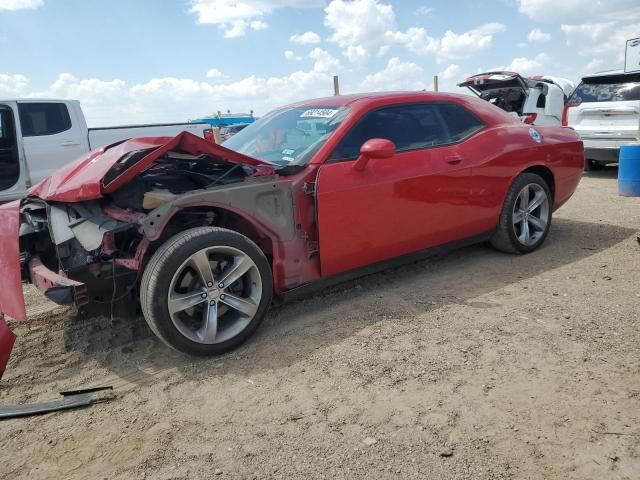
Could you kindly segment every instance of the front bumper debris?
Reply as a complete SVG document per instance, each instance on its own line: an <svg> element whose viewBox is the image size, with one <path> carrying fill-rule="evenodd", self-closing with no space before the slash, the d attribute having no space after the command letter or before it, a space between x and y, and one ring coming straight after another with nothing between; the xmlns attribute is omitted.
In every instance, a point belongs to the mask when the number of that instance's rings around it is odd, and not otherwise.
<svg viewBox="0 0 640 480"><path fill-rule="evenodd" d="M80 306L88 303L87 288L83 283L70 279L52 271L42 264L38 257L34 257L29 262L29 275L32 283L48 298L54 302L61 305L67 305L74 304Z"/></svg>

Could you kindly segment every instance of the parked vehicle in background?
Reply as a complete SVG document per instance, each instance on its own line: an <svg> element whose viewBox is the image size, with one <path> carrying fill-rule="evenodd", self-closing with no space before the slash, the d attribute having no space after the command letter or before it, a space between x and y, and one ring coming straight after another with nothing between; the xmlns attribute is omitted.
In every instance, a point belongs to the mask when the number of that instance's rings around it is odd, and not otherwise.
<svg viewBox="0 0 640 480"><path fill-rule="evenodd" d="M21 281L33 282L47 297L59 303L80 305L81 316L104 308L108 315L136 315L138 304L155 335L174 349L194 355L216 355L236 347L255 331L268 310L274 296L281 300L398 262L415 259L417 255L487 240L499 251L527 254L541 246L548 234L554 211L571 197L582 175L583 145L574 130L551 127L531 127L479 99L461 95L421 92L401 92L336 96L297 103L268 114L221 145L213 144L185 132L174 138L136 138L77 159L31 189L27 198L0 206L0 263L3 267L3 287L0 291L0 311L18 320L27 320ZM0 373L15 338L0 316Z"/></svg>
<svg viewBox="0 0 640 480"><path fill-rule="evenodd" d="M584 77L568 101L563 116L563 125L572 127L582 137L585 148L585 170L601 169L604 165L618 162L620 147L628 143L636 143L640 141L640 73L625 73L620 70L602 72Z"/></svg>
<svg viewBox="0 0 640 480"><path fill-rule="evenodd" d="M213 135L208 123L181 123L146 125L135 125L99 128L88 128L79 102L74 100L48 100L30 99L0 101L0 202L22 197L30 186L40 181L70 161L92 150L133 137L158 137L175 136L184 130L201 137Z"/></svg>
<svg viewBox="0 0 640 480"><path fill-rule="evenodd" d="M230 138L248 126L250 124L244 123L240 124L237 124L226 126L221 127L220 134L222 141L224 141Z"/></svg>
<svg viewBox="0 0 640 480"><path fill-rule="evenodd" d="M498 71L481 73L468 78L457 86L466 87L479 97L497 106L528 124L537 125L561 125L563 108L568 97L574 89L574 85L571 81L557 77L545 76L540 76L525 78L514 72L508 72Z"/></svg>
<svg viewBox="0 0 640 480"><path fill-rule="evenodd" d="M214 115L208 116L190 120L191 123L206 123L213 127L222 127L239 124L250 124L256 121L252 110L249 114L241 113L231 113L229 110L226 114L219 111Z"/></svg>

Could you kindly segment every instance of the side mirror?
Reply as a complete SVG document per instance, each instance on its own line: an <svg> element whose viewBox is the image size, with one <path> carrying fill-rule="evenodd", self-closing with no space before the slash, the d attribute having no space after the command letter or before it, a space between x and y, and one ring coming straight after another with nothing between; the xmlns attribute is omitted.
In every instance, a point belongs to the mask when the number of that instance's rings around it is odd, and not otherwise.
<svg viewBox="0 0 640 480"><path fill-rule="evenodd" d="M387 139L375 138L367 141L363 144L360 150L360 155L353 168L358 171L362 171L370 159L375 158L389 158L394 156L396 152L395 145L393 142Z"/></svg>

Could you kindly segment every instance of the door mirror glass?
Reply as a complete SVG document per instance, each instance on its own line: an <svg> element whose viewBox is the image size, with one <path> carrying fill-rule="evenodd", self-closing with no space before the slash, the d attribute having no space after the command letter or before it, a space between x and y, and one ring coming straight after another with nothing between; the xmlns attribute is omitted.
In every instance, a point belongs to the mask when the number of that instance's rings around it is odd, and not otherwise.
<svg viewBox="0 0 640 480"><path fill-rule="evenodd" d="M361 170L365 167L369 159L376 158L378 159L383 158L389 158L394 156L396 152L396 148L394 143L388 139L374 138L366 141L362 146L360 150L360 155L354 166L354 169Z"/></svg>

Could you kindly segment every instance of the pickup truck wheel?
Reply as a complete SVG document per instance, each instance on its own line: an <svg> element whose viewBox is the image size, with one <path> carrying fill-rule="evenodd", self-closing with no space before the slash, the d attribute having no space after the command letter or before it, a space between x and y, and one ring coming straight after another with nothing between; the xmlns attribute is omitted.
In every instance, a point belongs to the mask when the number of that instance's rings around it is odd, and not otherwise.
<svg viewBox="0 0 640 480"><path fill-rule="evenodd" d="M222 228L202 227L187 230L171 238L156 251L150 260L142 277L140 298L143 315L152 330L164 343L181 352L194 355L214 355L223 353L237 347L255 331L264 317L272 301L273 281L270 266L263 252L248 238L236 232Z"/></svg>
<svg viewBox="0 0 640 480"><path fill-rule="evenodd" d="M544 241L550 228L552 217L552 197L548 185L540 176L532 173L523 173L514 180L507 194L501 213L497 229L490 241L496 249L509 253L528 253L538 248Z"/></svg>

